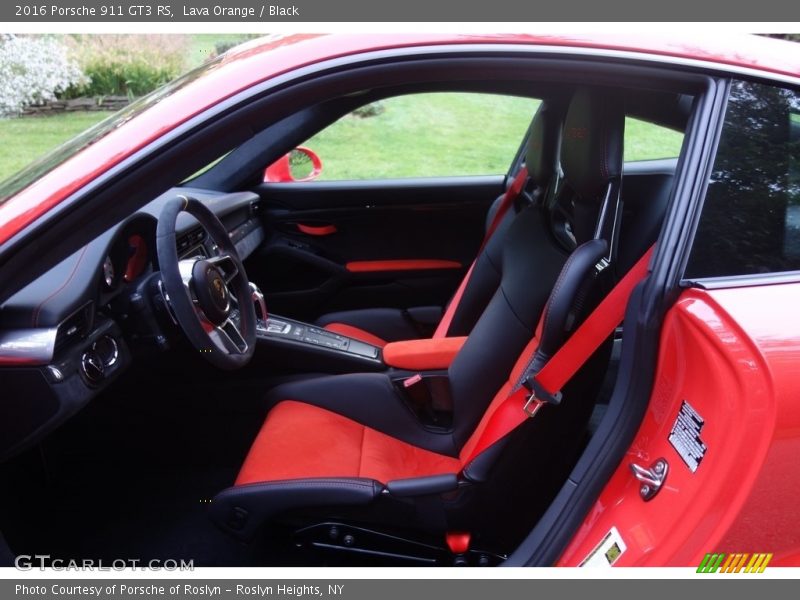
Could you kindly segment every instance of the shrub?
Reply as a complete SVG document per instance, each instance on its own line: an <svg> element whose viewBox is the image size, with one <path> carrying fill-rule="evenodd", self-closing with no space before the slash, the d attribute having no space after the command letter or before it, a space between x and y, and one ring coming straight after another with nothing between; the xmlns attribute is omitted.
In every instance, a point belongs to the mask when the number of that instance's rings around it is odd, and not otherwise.
<svg viewBox="0 0 800 600"><path fill-rule="evenodd" d="M227 40L225 41L217 42L215 45L215 51L216 55L220 55L237 46L243 42L241 40L237 41L231 40Z"/></svg>
<svg viewBox="0 0 800 600"><path fill-rule="evenodd" d="M86 79L76 63L68 57L67 48L55 38L1 34L0 39L0 116L7 116L19 113L25 106L54 100L57 94L73 86L82 84Z"/></svg>
<svg viewBox="0 0 800 600"><path fill-rule="evenodd" d="M90 83L73 87L67 93L68 97L107 95L125 95L129 97L141 96L172 80L185 71L185 60L188 44L187 37L182 35L87 35L71 36L71 53L77 60L84 72L90 79Z"/></svg>
<svg viewBox="0 0 800 600"><path fill-rule="evenodd" d="M380 115L386 110L382 101L377 101L352 110L351 114L356 117L363 118L368 118Z"/></svg>

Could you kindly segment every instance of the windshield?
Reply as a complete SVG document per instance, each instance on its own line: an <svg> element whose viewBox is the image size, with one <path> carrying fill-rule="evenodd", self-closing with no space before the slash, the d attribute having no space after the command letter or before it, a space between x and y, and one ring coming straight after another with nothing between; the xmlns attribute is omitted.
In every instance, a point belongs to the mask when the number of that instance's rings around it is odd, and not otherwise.
<svg viewBox="0 0 800 600"><path fill-rule="evenodd" d="M125 108L90 128L31 163L20 171L0 183L0 204L16 194L62 163L151 107L220 65L223 56L219 56L132 103Z"/></svg>

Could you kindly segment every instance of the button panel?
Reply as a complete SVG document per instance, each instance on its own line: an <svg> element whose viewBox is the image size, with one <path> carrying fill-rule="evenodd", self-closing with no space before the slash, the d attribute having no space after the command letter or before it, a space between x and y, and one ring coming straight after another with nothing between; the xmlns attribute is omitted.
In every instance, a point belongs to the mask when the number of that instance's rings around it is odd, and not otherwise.
<svg viewBox="0 0 800 600"><path fill-rule="evenodd" d="M265 321L259 321L257 327L259 335L273 336L339 351L351 353L368 358L377 359L379 352L378 348L314 326L271 317Z"/></svg>

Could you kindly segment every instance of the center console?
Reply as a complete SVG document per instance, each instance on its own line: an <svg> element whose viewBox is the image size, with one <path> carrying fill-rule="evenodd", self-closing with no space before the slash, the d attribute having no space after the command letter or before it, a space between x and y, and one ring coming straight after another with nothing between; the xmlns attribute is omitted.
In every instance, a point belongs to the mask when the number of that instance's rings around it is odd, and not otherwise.
<svg viewBox="0 0 800 600"><path fill-rule="evenodd" d="M272 315L265 319L259 319L257 323L258 349L259 354L269 353L271 360L276 360L309 371L318 371L335 373L371 371L383 371L386 367L382 359L380 348L349 337L343 336L309 324L287 318Z"/></svg>

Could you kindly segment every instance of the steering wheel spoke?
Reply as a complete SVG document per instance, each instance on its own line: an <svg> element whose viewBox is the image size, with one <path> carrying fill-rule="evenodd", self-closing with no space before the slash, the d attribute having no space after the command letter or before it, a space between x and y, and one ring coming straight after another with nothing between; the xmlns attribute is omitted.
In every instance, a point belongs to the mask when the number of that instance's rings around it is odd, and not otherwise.
<svg viewBox="0 0 800 600"><path fill-rule="evenodd" d="M237 326L232 319L227 319L225 322L213 329L210 335L217 345L227 353L232 354L244 354L248 351L249 346Z"/></svg>
<svg viewBox="0 0 800 600"><path fill-rule="evenodd" d="M224 253L207 259L209 263L219 269L226 283L231 283L235 277L239 274L239 270L233 258L229 255Z"/></svg>

